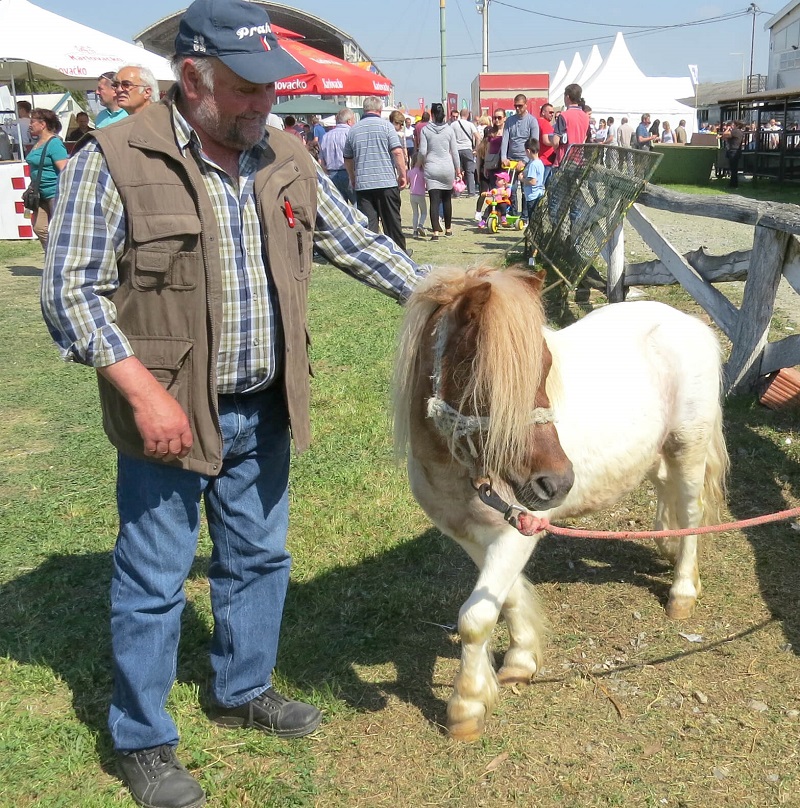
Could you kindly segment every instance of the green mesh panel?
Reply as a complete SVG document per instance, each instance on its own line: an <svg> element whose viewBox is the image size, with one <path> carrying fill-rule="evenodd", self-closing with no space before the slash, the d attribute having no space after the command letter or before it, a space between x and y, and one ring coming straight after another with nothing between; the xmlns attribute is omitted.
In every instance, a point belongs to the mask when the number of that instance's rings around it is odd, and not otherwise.
<svg viewBox="0 0 800 808"><path fill-rule="evenodd" d="M568 288L574 289L623 219L625 214L652 175L662 156L656 152L595 144L576 144L569 148L561 165L553 174L526 230L525 237L526 254L535 258L536 263L553 270Z"/></svg>

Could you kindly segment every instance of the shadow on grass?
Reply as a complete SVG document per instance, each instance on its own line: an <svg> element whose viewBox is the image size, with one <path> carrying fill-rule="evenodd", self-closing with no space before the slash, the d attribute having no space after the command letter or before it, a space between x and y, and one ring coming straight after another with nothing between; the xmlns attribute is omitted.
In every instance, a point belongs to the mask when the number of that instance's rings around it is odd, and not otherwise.
<svg viewBox="0 0 800 808"><path fill-rule="evenodd" d="M751 396L729 399L725 414L728 445L731 461L728 502L731 513L736 520L784 510L791 507L783 494L788 489L796 498L800 479L800 465L781 444L781 434L797 434L797 413L789 411L775 412L758 405ZM772 616L782 622L785 635L795 654L800 655L800 566L798 560L798 533L785 521L745 529L744 533L754 550L756 569L761 595Z"/></svg>
<svg viewBox="0 0 800 808"><path fill-rule="evenodd" d="M112 566L110 553L90 553L81 555L54 555L38 566L0 587L0 655L13 659L22 665L45 666L67 685L72 695L72 705L78 719L96 734L98 755L105 761L114 757L106 720L112 687L109 617L109 592ZM183 612L181 648L178 665L178 681L199 681L204 661L197 656L205 653L209 633L205 622L189 602Z"/></svg>
<svg viewBox="0 0 800 808"><path fill-rule="evenodd" d="M460 607L473 587L477 574L469 558L452 542L433 529L350 567L337 567L308 581L291 585L287 599L278 665L282 678L298 687L312 687L330 693L358 711L383 710L390 695L413 706L431 723L443 726L450 681L435 681L436 666L443 659L457 660L461 652L452 629ZM113 757L105 719L112 685L107 601L112 559L108 553L53 556L37 568L23 573L0 589L0 653L25 665L43 665L53 671L70 689L76 716L97 733L98 755L106 761ZM595 585L624 581L640 588L664 604L670 583L670 569L649 543L588 540L560 540L552 538L541 541L526 571L536 584L586 582ZM786 507L775 477L798 478L798 468L774 442L758 436L758 420L775 422L775 415L757 410L740 414L733 410L729 441L734 460L730 496L731 509L737 517ZM783 522L746 531L755 551L761 592L774 618L783 620L788 641L800 649L800 612L797 608L798 576L796 537ZM211 632L205 604L188 603L184 612L177 680L197 684L205 708L210 675L207 653ZM203 578L209 559L198 557L190 577ZM360 667L384 667L387 673L360 674Z"/></svg>
<svg viewBox="0 0 800 808"><path fill-rule="evenodd" d="M433 529L354 566L336 568L304 583L292 583L287 599L278 665L281 676L294 685L328 691L355 709L369 712L384 709L389 695L412 705L431 723L443 726L450 680L434 683L436 664L443 659L457 660L461 652L453 630L459 608L475 584L476 572L471 562L454 543ZM0 591L0 653L24 665L44 665L69 687L76 716L96 733L98 755L105 761L114 757L105 722L112 687L108 595L111 567L110 553L57 555L5 585ZM628 543L582 541L565 543L544 541L528 572L536 582L588 580L598 585L625 577L625 570L635 570L630 579L664 600L669 581L654 579L667 569L648 548ZM197 684L203 708L208 709L209 676L208 649L211 632L208 618L190 601L184 609L177 681ZM191 578L204 577L208 559L200 556L193 566ZM359 675L359 668L388 666L385 677ZM436 694L445 685L444 699Z"/></svg>
<svg viewBox="0 0 800 808"><path fill-rule="evenodd" d="M24 266L20 265L8 266L8 270L11 275L17 277L33 277L41 279L43 271L41 267L37 267L29 265Z"/></svg>
<svg viewBox="0 0 800 808"><path fill-rule="evenodd" d="M389 695L416 707L428 722L443 726L451 679L434 676L438 661L460 658L460 649L454 629L460 607L474 587L478 571L456 544L433 529L390 550L351 567L338 568L301 585L292 585L287 601L279 660L280 673L305 686L332 690L334 695L356 709L367 711L383 710ZM583 581L598 585L626 580L645 590L665 605L671 580L670 568L650 546L631 542L553 539L541 542L526 571L535 584ZM384 681L369 681L359 674L359 667L391 666Z"/></svg>

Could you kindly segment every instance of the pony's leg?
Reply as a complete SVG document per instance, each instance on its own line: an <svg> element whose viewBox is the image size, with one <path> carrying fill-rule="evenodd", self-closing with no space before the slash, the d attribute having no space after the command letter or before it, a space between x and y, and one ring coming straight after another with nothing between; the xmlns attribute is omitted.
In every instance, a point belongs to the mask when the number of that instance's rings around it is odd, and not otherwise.
<svg viewBox="0 0 800 808"><path fill-rule="evenodd" d="M490 656L490 639L502 608L535 546L536 541L522 536L511 527L474 528L476 543L460 542L474 558L483 554L483 562L475 588L460 610L458 625L462 644L461 664L454 683L454 691L447 706L447 724L450 735L456 740L471 741L479 738L483 730L486 718L497 699L498 684ZM479 547L487 548L482 554Z"/></svg>
<svg viewBox="0 0 800 808"><path fill-rule="evenodd" d="M546 624L538 597L531 582L521 573L512 585L501 611L502 616L506 623L509 635L509 646L504 656L503 665L496 675L500 684L528 683L540 668L542 659L542 639L546 632ZM463 544L464 548L478 568L482 570L485 563L485 548L474 545Z"/></svg>
<svg viewBox="0 0 800 808"><path fill-rule="evenodd" d="M702 523L703 513L702 495L705 470L705 462L691 462L687 452L681 457L666 458L659 472L656 486L659 493L659 507L657 512L656 529L697 527ZM697 600L702 590L698 562L698 539L697 534L661 540L660 547L663 553L672 559L674 564L673 579L665 612L672 619L686 619L692 616Z"/></svg>
<svg viewBox="0 0 800 808"><path fill-rule="evenodd" d="M545 632L545 623L539 601L533 586L524 574L520 574L515 581L501 610L509 632L509 647L504 657L503 665L497 674L500 684L528 683L540 668L542 659L541 642Z"/></svg>
<svg viewBox="0 0 800 808"><path fill-rule="evenodd" d="M672 528L677 526L676 513L676 492L673 486L669 484L668 467L666 462L662 459L656 468L648 475L656 490L657 496L656 516L654 522L654 530L658 531ZM674 565L676 561L679 548L679 537L656 538L655 540L659 554Z"/></svg>

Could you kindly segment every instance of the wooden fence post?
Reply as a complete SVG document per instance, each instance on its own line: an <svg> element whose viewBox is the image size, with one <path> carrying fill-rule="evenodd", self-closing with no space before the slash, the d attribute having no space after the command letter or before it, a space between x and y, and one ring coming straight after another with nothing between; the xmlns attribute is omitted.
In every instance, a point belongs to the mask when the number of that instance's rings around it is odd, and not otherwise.
<svg viewBox="0 0 800 808"><path fill-rule="evenodd" d="M607 265L606 296L610 303L623 302L625 298L624 283L624 246L623 223L621 223L611 236L603 249L603 256Z"/></svg>
<svg viewBox="0 0 800 808"><path fill-rule="evenodd" d="M744 288L743 300L731 339L733 345L730 357L724 368L726 393L750 391L759 376L761 357L766 343L778 285L780 281L790 233L756 224L753 247L747 281Z"/></svg>

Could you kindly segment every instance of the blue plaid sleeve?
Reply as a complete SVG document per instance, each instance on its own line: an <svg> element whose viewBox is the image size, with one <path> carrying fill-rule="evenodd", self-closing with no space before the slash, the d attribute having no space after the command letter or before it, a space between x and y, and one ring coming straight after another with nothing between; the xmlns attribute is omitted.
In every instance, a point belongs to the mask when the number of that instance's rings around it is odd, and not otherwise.
<svg viewBox="0 0 800 808"><path fill-rule="evenodd" d="M333 264L351 276L400 302L408 298L418 282L430 270L429 266L418 266L389 237L366 230L367 218L343 199L327 175L317 165L318 191L318 206L315 236L315 246Z"/></svg>
<svg viewBox="0 0 800 808"><path fill-rule="evenodd" d="M125 231L125 216L121 199L108 171L105 160L97 145L91 142L69 160L59 179L59 191L49 230L49 239L41 290L42 313L51 335L65 359L97 367L109 365L133 355L129 342L116 325L116 309L109 296L118 288L117 258L121 255Z"/></svg>

